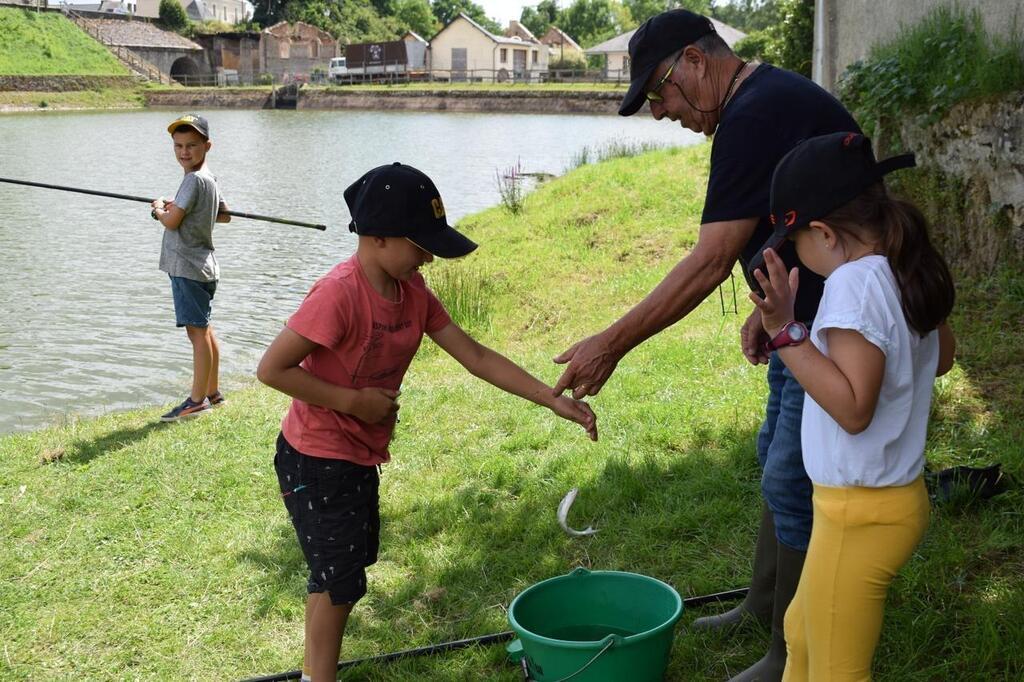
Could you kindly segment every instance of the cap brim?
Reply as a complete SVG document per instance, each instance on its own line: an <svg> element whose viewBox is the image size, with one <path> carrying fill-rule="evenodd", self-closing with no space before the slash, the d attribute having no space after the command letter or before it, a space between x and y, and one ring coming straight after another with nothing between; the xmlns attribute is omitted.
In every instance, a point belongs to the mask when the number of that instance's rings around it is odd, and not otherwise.
<svg viewBox="0 0 1024 682"><path fill-rule="evenodd" d="M618 110L619 115L624 116L631 116L641 109L645 101L645 86L651 75L658 65L657 61L636 77L631 80L630 86Z"/></svg>
<svg viewBox="0 0 1024 682"><path fill-rule="evenodd" d="M419 234L414 237L406 237L417 246L437 257L444 258L457 258L467 255L476 249L478 245L453 228L449 226L442 230L429 233Z"/></svg>
<svg viewBox="0 0 1024 682"><path fill-rule="evenodd" d="M183 121L175 121L169 125L167 129L168 133L173 135L180 127L189 127L205 138L209 139L208 133L204 132L201 128L196 126L194 123Z"/></svg>
<svg viewBox="0 0 1024 682"><path fill-rule="evenodd" d="M777 251L779 246L786 240L787 232L775 232L761 247L746 268L751 277L755 271L764 266L764 251L770 248Z"/></svg>

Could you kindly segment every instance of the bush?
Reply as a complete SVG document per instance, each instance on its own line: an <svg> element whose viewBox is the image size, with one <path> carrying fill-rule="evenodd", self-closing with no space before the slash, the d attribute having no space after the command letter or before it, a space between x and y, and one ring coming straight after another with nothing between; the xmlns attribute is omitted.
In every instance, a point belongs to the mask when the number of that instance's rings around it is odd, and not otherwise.
<svg viewBox="0 0 1024 682"><path fill-rule="evenodd" d="M522 211L526 192L524 185L526 178L523 172L521 162L517 161L515 165L507 169L504 173L497 171L496 176L499 193L502 205L513 215L517 215Z"/></svg>
<svg viewBox="0 0 1024 682"><path fill-rule="evenodd" d="M751 32L735 46L736 53L744 59L760 59L810 77L811 73L813 46L814 0L779 0L777 10L781 17L780 21L763 30Z"/></svg>
<svg viewBox="0 0 1024 682"><path fill-rule="evenodd" d="M184 32L189 29L190 23L184 8L177 0L161 0L158 12L158 24L167 29L178 32Z"/></svg>
<svg viewBox="0 0 1024 682"><path fill-rule="evenodd" d="M925 125L938 120L958 101L989 96L1024 88L1024 52L1019 34L1008 41L995 40L985 32L980 12L940 8L933 11L919 24L902 32L894 41L871 49L868 59L852 63L838 80L837 89L840 98L868 131L873 132L878 124L898 117L917 116Z"/></svg>

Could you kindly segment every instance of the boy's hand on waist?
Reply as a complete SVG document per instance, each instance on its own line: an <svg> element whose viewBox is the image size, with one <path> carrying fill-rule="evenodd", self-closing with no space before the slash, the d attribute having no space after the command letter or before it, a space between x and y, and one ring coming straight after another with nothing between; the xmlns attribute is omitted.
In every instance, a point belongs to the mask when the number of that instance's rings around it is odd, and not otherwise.
<svg viewBox="0 0 1024 682"><path fill-rule="evenodd" d="M565 395L560 395L553 400L551 410L561 417L579 424L583 427L592 441L597 441L598 435L596 421L596 416L588 404L582 401L573 399Z"/></svg>
<svg viewBox="0 0 1024 682"><path fill-rule="evenodd" d="M380 424L393 420L397 414L400 406L396 399L400 396L400 391L374 387L360 389L357 397L349 413L368 424Z"/></svg>

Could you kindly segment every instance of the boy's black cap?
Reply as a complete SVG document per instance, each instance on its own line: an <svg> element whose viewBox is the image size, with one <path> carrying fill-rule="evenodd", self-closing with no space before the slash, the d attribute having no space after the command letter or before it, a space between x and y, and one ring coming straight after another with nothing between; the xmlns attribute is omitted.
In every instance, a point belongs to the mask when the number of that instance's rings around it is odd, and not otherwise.
<svg viewBox="0 0 1024 682"><path fill-rule="evenodd" d="M882 180L883 176L895 170L916 166L914 154L902 155L876 162L870 139L859 133L839 132L808 139L798 144L779 161L773 173L771 185L771 221L775 230L749 264L748 270L752 273L764 264L763 252L769 248L776 249L794 231L824 217L857 197L871 185Z"/></svg>
<svg viewBox="0 0 1024 682"><path fill-rule="evenodd" d="M344 197L352 217L348 230L360 235L384 237L404 237L436 257L451 258L464 256L476 249L477 245L447 224L445 211L439 192L429 177L415 168L397 162L377 167L367 172L344 191Z"/></svg>
<svg viewBox="0 0 1024 682"><path fill-rule="evenodd" d="M642 24L631 37L628 48L630 63L630 86L620 106L618 113L623 116L629 116L637 112L642 106L645 100L645 85L660 62L672 54L695 42L702 37L715 32L713 24L707 17L682 9L675 9L655 15Z"/></svg>
<svg viewBox="0 0 1024 682"><path fill-rule="evenodd" d="M209 128L209 124L205 118L197 114L186 114L173 121L167 128L168 133L173 135L179 128L187 126L193 128L206 139L210 139Z"/></svg>

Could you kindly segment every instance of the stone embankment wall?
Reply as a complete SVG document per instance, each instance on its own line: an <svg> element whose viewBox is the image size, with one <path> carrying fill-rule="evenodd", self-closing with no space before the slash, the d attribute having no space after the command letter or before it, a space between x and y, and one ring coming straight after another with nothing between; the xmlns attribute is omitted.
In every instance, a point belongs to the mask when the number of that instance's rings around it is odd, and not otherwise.
<svg viewBox="0 0 1024 682"><path fill-rule="evenodd" d="M926 127L904 122L898 130L903 147L916 153L920 170L912 172L915 179L906 184L907 193L923 208L933 224L936 240L951 263L971 273L988 273L1001 264L1024 262L1024 92L1017 92L984 102L975 101L958 103L941 121Z"/></svg>
<svg viewBox="0 0 1024 682"><path fill-rule="evenodd" d="M128 89L137 87L138 83L134 76L91 76L69 75L26 76L0 75L0 91L47 92L57 92L106 89Z"/></svg>
<svg viewBox="0 0 1024 682"><path fill-rule="evenodd" d="M623 96L621 92L439 90L380 91L304 88L299 93L297 108L327 110L390 110L482 112L561 113L615 114ZM257 107L270 107L271 99L268 90L220 88L199 90L188 89L145 92L147 106Z"/></svg>
<svg viewBox="0 0 1024 682"><path fill-rule="evenodd" d="M146 106L161 107L190 108L269 108L271 100L270 89L246 89L216 88L204 89L182 88L171 90L144 91Z"/></svg>

